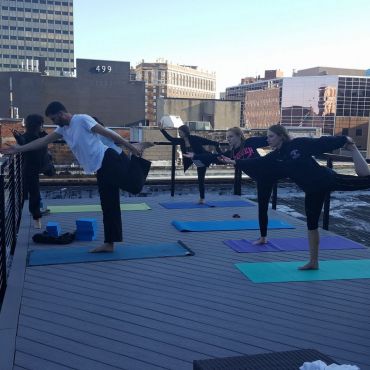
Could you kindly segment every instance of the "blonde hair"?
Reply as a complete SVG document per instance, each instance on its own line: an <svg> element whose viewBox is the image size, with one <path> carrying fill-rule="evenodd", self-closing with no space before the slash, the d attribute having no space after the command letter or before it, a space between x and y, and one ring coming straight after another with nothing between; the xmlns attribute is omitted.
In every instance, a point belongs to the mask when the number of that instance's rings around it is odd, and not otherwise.
<svg viewBox="0 0 370 370"><path fill-rule="evenodd" d="M277 124L270 126L268 130L274 133L282 138L283 142L290 141L291 139L286 128L280 124Z"/></svg>
<svg viewBox="0 0 370 370"><path fill-rule="evenodd" d="M246 139L244 136L244 134L240 127L233 127L231 128L230 128L226 131L230 131L237 136L239 136L241 139L242 144Z"/></svg>

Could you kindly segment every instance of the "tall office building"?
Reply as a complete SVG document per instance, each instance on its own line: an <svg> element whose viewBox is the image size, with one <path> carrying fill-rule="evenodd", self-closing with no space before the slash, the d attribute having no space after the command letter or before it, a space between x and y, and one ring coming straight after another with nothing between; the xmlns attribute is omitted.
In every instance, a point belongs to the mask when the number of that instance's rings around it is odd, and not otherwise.
<svg viewBox="0 0 370 370"><path fill-rule="evenodd" d="M54 76L74 76L74 46L73 23L73 0L58 1L50 0L0 0L1 9L0 26L0 71L32 71Z"/></svg>
<svg viewBox="0 0 370 370"><path fill-rule="evenodd" d="M155 125L159 121L161 117L157 117L157 101L160 97L167 98L207 99L215 99L216 91L216 77L214 72L204 71L195 66L176 65L163 60L159 60L154 63L147 63L143 62L136 66L136 80L145 81L146 86L145 103L146 120L149 125Z"/></svg>

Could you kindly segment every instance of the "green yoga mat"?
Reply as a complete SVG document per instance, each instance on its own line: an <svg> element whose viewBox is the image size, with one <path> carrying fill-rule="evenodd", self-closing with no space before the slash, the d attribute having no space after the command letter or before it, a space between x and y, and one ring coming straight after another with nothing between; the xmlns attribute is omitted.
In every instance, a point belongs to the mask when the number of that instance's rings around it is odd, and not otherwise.
<svg viewBox="0 0 370 370"><path fill-rule="evenodd" d="M64 213L75 212L73 213L80 212L101 212L101 206L97 204L98 205L84 205L79 205L47 206L51 213ZM121 211L144 211L152 209L145 203L135 203L131 204L129 203L119 205L121 206Z"/></svg>
<svg viewBox="0 0 370 370"><path fill-rule="evenodd" d="M303 265L308 261L282 262L245 263L234 264L240 271L254 283L290 282L310 281L359 279L370 278L370 259L363 259L361 260L334 260L320 261L320 270L314 270L301 271L296 268Z"/></svg>

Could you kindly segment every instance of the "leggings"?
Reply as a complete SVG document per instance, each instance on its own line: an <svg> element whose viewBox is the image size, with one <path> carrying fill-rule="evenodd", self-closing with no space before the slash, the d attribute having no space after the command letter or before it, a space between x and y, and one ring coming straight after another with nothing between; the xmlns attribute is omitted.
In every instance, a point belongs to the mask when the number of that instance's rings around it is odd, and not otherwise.
<svg viewBox="0 0 370 370"><path fill-rule="evenodd" d="M305 197L305 209L307 220L307 226L308 230L316 230L318 227L319 220L325 199L329 195L331 191L347 191L364 190L370 188L370 176L363 176L363 177L339 174L335 174L335 179L334 184L327 189L315 192L306 192Z"/></svg>
<svg viewBox="0 0 370 370"><path fill-rule="evenodd" d="M25 191L29 196L29 210L34 220L39 220L42 216L40 210L40 204L41 200L40 191L39 177L39 173L31 173L25 172Z"/></svg>
<svg viewBox="0 0 370 370"><path fill-rule="evenodd" d="M144 184L147 173L143 173L141 168L137 164L137 158L132 157L131 161L124 153L119 154L114 150L110 148L106 150L101 167L97 172L97 180L103 214L104 236L104 242L109 243L118 242L122 241L122 227L120 203L120 189L138 194Z"/></svg>
<svg viewBox="0 0 370 370"><path fill-rule="evenodd" d="M205 167L197 167L198 182L200 197L202 199L206 198L205 197L205 174L206 176L207 167L203 166Z"/></svg>

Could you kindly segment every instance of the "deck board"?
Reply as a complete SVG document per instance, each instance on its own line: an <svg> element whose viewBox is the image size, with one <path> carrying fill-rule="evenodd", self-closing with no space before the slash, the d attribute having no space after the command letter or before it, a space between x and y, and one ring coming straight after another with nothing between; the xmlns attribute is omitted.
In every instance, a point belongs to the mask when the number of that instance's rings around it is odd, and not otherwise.
<svg viewBox="0 0 370 370"><path fill-rule="evenodd" d="M316 349L344 363L356 364L363 369L370 369L370 279L281 283L255 284L246 279L233 265L239 262L250 262L307 260L307 251L296 252L247 254L236 253L222 243L225 239L258 238L258 231L248 231L181 233L169 224L173 219L190 220L215 220L230 219L236 212L244 219L257 218L257 207L166 210L159 203L170 199L166 194L147 198L131 198L124 200L132 203L145 202L151 207L150 211L123 212L124 244L160 243L181 240L195 252L194 256L27 267L25 277L19 319L14 366L14 370L107 369L153 370L158 369L191 370L193 360L305 348ZM102 239L101 213L64 213L50 215L44 220L61 222L63 231L73 231L75 219L82 217L97 218L99 226L98 237ZM268 231L270 237L306 235L306 228L304 222L271 209L269 217L282 219L294 225L297 229ZM321 251L320 259L353 259L370 258L370 245L364 250ZM70 204L97 204L97 199L72 199ZM29 249L48 248L29 241ZM66 204L67 200L52 200L50 205ZM95 242L76 242L72 245L99 245ZM209 199L231 200L230 196L214 197ZM326 230L321 235L331 235ZM35 230L28 229L31 235Z"/></svg>

